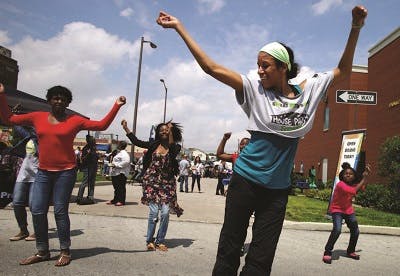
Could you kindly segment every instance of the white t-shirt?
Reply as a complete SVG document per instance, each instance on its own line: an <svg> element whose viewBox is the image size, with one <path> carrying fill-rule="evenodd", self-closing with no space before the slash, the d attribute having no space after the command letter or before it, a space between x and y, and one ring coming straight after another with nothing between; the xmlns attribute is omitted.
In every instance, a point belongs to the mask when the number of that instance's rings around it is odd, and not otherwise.
<svg viewBox="0 0 400 276"><path fill-rule="evenodd" d="M306 83L302 92L294 98L288 98L278 94L271 90L264 90L259 79L250 79L242 74L244 99L243 103L237 100L249 119L248 130L275 134L283 137L294 138L302 137L311 129L319 102L324 97L329 86L333 79L333 71L315 74L313 77L307 79Z"/></svg>

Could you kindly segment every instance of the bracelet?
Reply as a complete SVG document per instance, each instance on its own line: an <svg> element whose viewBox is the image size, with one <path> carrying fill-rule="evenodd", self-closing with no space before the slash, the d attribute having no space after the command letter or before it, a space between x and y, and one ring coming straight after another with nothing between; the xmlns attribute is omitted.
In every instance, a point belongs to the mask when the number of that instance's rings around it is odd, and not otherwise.
<svg viewBox="0 0 400 276"><path fill-rule="evenodd" d="M361 29L364 25L364 21L363 23L359 25L352 23L351 27L352 25L352 29Z"/></svg>

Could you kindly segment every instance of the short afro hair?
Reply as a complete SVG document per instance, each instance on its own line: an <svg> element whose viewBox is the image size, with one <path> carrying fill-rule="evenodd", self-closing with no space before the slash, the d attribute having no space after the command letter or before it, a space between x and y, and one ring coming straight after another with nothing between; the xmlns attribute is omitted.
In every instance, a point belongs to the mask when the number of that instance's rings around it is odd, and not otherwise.
<svg viewBox="0 0 400 276"><path fill-rule="evenodd" d="M47 90L46 98L48 102L49 101L50 101L52 97L57 96L62 96L66 98L68 104L70 104L72 101L72 94L70 90L65 87L61 86L54 86Z"/></svg>

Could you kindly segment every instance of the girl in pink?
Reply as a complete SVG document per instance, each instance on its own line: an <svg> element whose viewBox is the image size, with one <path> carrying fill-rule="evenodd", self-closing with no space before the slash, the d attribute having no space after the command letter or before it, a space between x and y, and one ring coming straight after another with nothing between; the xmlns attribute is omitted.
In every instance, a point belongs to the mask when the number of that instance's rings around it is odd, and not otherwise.
<svg viewBox="0 0 400 276"><path fill-rule="evenodd" d="M325 247L325 250L323 258L323 262L330 264L332 260L332 251L337 240L341 233L342 219L344 219L350 231L350 239L347 251L347 257L357 260L361 257L355 253L355 249L359 234L358 224L352 204L352 200L360 188L364 187L367 183L367 178L370 172L370 165L367 165L363 174L361 181L360 181L355 170L350 165L350 164L346 162L342 164L342 170L339 174L339 181L336 185L329 209L332 216L333 226L330 236Z"/></svg>

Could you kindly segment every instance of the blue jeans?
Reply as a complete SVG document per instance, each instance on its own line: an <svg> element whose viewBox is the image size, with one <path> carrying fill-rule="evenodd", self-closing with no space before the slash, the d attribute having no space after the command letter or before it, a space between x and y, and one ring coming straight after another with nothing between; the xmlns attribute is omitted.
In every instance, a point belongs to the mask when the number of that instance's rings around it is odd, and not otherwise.
<svg viewBox="0 0 400 276"><path fill-rule="evenodd" d="M27 232L27 216L26 207L28 204L29 197L30 191L32 187L32 182L16 182L14 187L13 198L13 207L16 220L21 231Z"/></svg>
<svg viewBox="0 0 400 276"><path fill-rule="evenodd" d="M52 200L54 204L54 213L61 250L69 249L71 244L70 235L70 221L68 213L69 202L76 179L76 168L60 171L47 171L39 169L32 187L31 195L29 202L30 209L32 214L34 229L36 236L36 246L39 251L49 251L48 230L48 222L47 215L49 207L49 202Z"/></svg>
<svg viewBox="0 0 400 276"><path fill-rule="evenodd" d="M167 204L159 204L152 202L150 203L149 204L149 211L148 226L146 242L148 243L150 242L154 242L154 236L156 225L158 221L159 210L161 214L160 224L155 241L156 244L160 244L164 243L165 237L167 232L169 221L169 205Z"/></svg>
<svg viewBox="0 0 400 276"><path fill-rule="evenodd" d="M183 191L183 185L185 182L185 192L188 192L188 175L181 175L180 178L180 191Z"/></svg>
<svg viewBox="0 0 400 276"><path fill-rule="evenodd" d="M350 237L349 244L347 249L347 253L351 253L355 252L356 245L358 240L359 234L358 222L354 213L349 215L341 213L332 213L333 227L325 248L325 254L331 255L335 244L341 233L342 225L342 219L344 219L347 225L350 230Z"/></svg>

